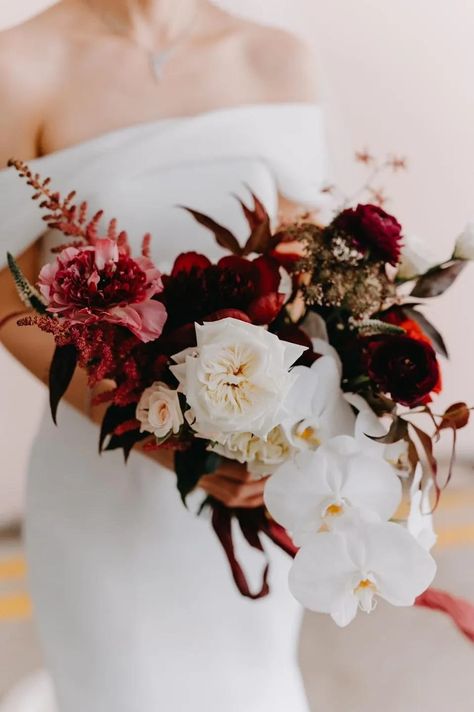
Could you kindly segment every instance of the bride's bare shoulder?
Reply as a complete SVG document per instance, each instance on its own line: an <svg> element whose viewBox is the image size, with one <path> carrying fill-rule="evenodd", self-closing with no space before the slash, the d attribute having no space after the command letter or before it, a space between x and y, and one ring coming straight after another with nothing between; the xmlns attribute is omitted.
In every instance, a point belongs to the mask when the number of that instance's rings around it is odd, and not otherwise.
<svg viewBox="0 0 474 712"><path fill-rule="evenodd" d="M53 8L19 25L0 32L0 104L2 108L0 115L0 164L4 164L6 158L12 155L30 158L35 154L36 137L52 85L56 83L59 69L63 41L59 29L61 13Z"/></svg>
<svg viewBox="0 0 474 712"><path fill-rule="evenodd" d="M267 101L316 101L319 95L317 69L313 50L303 39L283 29L266 26L253 22L234 18L235 27L242 39L244 50L248 61L265 91Z"/></svg>
<svg viewBox="0 0 474 712"><path fill-rule="evenodd" d="M8 100L13 93L15 99L22 105L26 102L33 103L42 94L60 65L58 61L64 42L61 31L62 9L54 7L18 25L0 32L0 93L3 100Z"/></svg>

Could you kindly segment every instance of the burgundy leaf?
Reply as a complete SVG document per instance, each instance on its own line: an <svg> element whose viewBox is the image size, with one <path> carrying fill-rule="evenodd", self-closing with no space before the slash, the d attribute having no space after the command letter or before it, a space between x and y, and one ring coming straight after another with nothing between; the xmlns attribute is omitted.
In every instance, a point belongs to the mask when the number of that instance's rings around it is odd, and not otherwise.
<svg viewBox="0 0 474 712"><path fill-rule="evenodd" d="M76 368L78 356L75 345L69 344L64 346L57 346L54 353L49 372L49 396L50 406L53 422L57 425L57 411L59 403L66 392L71 382Z"/></svg>
<svg viewBox="0 0 474 712"><path fill-rule="evenodd" d="M436 328L422 313L411 307L404 306L402 309L403 313L410 319L416 322L431 341L433 346L437 352L446 358L449 358L449 356L447 348L443 338Z"/></svg>
<svg viewBox="0 0 474 712"><path fill-rule="evenodd" d="M200 212L184 206L179 206L181 207L192 215L197 222L211 231L214 235L218 245L228 250L234 254L238 255L242 254L242 250L236 238L231 231L218 223L211 218Z"/></svg>
<svg viewBox="0 0 474 712"><path fill-rule="evenodd" d="M443 265L435 268L419 278L416 283L411 293L412 296L419 298L430 298L438 296L444 293L453 283L464 269L466 262L462 260L451 261L447 266Z"/></svg>
<svg viewBox="0 0 474 712"><path fill-rule="evenodd" d="M243 201L239 199L241 205L250 228L251 232L243 251L244 255L255 253L262 254L268 251L272 247L273 241L270 218L264 206L252 191L251 195L254 202L253 209L248 208Z"/></svg>
<svg viewBox="0 0 474 712"><path fill-rule="evenodd" d="M392 444L400 441L401 440L406 440L408 436L408 427L409 423L401 417L395 416L394 415L391 426L387 434L383 436L372 436L368 435L369 438L377 442L384 444Z"/></svg>
<svg viewBox="0 0 474 712"><path fill-rule="evenodd" d="M464 428L468 424L470 417L470 410L466 403L460 402L452 405L445 411L440 425L439 426L439 430L449 428L453 428L457 430Z"/></svg>

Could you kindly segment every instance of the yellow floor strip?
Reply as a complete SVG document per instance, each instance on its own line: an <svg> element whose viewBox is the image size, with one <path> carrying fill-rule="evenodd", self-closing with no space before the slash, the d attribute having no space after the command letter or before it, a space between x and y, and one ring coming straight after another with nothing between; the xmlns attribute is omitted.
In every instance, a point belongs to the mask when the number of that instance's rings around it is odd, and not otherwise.
<svg viewBox="0 0 474 712"><path fill-rule="evenodd" d="M437 532L438 536L437 543L437 548L449 548L474 544L474 524L466 524L468 525L453 526L446 528L440 528Z"/></svg>
<svg viewBox="0 0 474 712"><path fill-rule="evenodd" d="M0 596L0 621L13 620L22 620L31 616L32 610L30 599L26 593L15 593L2 596Z"/></svg>
<svg viewBox="0 0 474 712"><path fill-rule="evenodd" d="M18 556L13 558L3 560L0 560L0 580L17 579L25 578L26 572L26 563L23 557Z"/></svg>

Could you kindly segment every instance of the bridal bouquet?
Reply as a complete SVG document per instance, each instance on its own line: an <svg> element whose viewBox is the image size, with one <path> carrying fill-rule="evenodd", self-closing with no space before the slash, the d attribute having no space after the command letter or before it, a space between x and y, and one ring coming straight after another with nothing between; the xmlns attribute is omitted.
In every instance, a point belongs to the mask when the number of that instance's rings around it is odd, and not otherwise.
<svg viewBox="0 0 474 712"><path fill-rule="evenodd" d="M242 204L251 234L243 247L231 232L200 212L190 211L228 253L215 263L195 251L178 255L170 273L162 275L150 256L150 236L145 236L140 256L132 255L126 233L118 231L114 220L101 231L101 212L89 220L86 204L74 205L74 193L64 199L22 163L14 164L46 211L46 224L64 233L66 242L39 274L36 287L29 284L10 255L9 264L24 302L38 313L20 319L20 325L34 325L54 336L56 348L50 371L50 399L53 418L77 366L86 370L91 389L105 381L113 385L94 399L108 405L100 433L100 450L122 449L126 457L140 440L145 450L173 449L178 489L184 502L204 474L212 473L223 457L244 463L253 477L267 477L264 510L229 509L211 497L202 504L212 510L212 523L228 557L235 582L243 594L255 599L269 593L267 562L260 590L252 593L233 549L232 520L236 519L248 544L264 553L263 534L295 557L289 580L292 593L305 607L330 614L338 625L347 625L359 610L372 611L378 596L397 606L420 604L450 610L446 600L425 594L437 570L430 551L435 541L431 514L452 471L457 430L467 424L470 412L465 403L456 403L441 414L431 404L442 383L439 355L447 356L444 341L419 307L448 288L474 253L474 234L467 229L447 262L428 265L404 236L399 222L374 201L340 209L324 227L309 216L273 229L264 207L254 195L252 208ZM453 454L445 482L441 481L433 448L444 431L452 432Z"/></svg>

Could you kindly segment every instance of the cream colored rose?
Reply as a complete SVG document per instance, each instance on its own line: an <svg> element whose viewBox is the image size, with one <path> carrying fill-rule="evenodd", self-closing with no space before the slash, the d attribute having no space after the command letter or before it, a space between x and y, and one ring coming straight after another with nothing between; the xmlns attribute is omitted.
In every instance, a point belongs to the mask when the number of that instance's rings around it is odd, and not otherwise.
<svg viewBox="0 0 474 712"><path fill-rule="evenodd" d="M285 462L294 454L295 450L290 444L281 426L277 426L271 430L265 439L248 432L244 433L230 434L224 437L222 442L215 442L210 445L208 449L225 457L247 465L249 472L257 477L272 474L278 466Z"/></svg>
<svg viewBox="0 0 474 712"><path fill-rule="evenodd" d="M282 422L285 398L296 377L289 371L292 365L304 351L304 347L282 341L264 328L230 318L196 326L197 347L180 353L173 357L177 365L170 368L179 382L179 390L184 394L191 409L187 417L193 428L200 435L221 441L223 434L251 432L256 436L265 438L274 427Z"/></svg>
<svg viewBox="0 0 474 712"><path fill-rule="evenodd" d="M149 432L154 434L158 439L162 439L172 434L177 434L184 422L183 414L181 408L177 391L171 389L165 384L161 382L156 382L144 391L137 407L136 416L141 424L141 432Z"/></svg>
<svg viewBox="0 0 474 712"><path fill-rule="evenodd" d="M474 222L469 222L466 226L464 230L458 238L455 245L454 258L462 260L474 260Z"/></svg>

